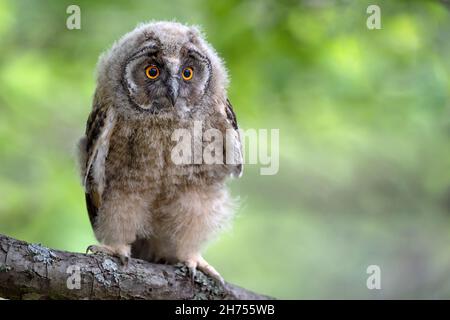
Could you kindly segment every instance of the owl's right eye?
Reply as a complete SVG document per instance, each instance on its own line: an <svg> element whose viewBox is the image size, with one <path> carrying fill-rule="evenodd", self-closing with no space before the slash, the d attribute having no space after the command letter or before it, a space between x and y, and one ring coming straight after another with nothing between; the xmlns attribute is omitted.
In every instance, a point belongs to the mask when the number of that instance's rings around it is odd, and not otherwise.
<svg viewBox="0 0 450 320"><path fill-rule="evenodd" d="M145 71L146 75L148 78L153 80L157 78L158 77L160 73L158 67L154 66L156 65L150 65L152 66L148 66Z"/></svg>

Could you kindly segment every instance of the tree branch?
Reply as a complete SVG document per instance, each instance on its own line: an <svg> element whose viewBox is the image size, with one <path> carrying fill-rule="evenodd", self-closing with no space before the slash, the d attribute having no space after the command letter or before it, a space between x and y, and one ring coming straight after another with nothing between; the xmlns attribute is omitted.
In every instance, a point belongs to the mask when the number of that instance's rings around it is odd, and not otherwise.
<svg viewBox="0 0 450 320"><path fill-rule="evenodd" d="M190 277L186 266L180 264L175 266L149 263L143 260L131 259L127 267L121 266L118 259L104 255L90 255L53 250L37 244L30 244L0 234L0 297L12 299L259 299L272 299L269 297L257 294L227 283L223 286L219 285L199 271L193 281Z"/></svg>

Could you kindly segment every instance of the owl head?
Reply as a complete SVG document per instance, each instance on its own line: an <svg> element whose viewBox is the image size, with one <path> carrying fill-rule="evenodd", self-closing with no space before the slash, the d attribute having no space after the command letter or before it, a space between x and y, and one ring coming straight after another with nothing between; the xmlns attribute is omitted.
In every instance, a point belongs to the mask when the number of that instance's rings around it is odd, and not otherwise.
<svg viewBox="0 0 450 320"><path fill-rule="evenodd" d="M173 114L184 115L196 112L201 108L205 108L216 100L226 100L227 74L223 63L211 45L207 43L198 28L174 22L154 22L140 25L117 41L112 48L102 55L99 59L96 97L111 104L119 113L151 117L160 115Z"/></svg>

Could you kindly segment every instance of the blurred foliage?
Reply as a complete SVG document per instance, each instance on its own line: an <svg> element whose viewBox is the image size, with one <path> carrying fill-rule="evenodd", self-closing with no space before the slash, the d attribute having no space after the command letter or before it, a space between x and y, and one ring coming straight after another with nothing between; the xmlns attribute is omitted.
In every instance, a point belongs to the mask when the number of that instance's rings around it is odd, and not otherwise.
<svg viewBox="0 0 450 320"><path fill-rule="evenodd" d="M242 200L233 229L209 247L206 256L228 280L253 290L283 298L413 298L450 297L450 108L450 11L438 1L375 1L381 8L382 30L368 30L366 7L374 1L271 1L267 0L225 1L24 1L0 0L0 233L62 249L82 251L95 241L88 219L75 162L75 143L83 133L93 94L95 64L100 53L140 22L152 20L172 20L201 25L209 40L225 59L232 79L229 94L242 128L280 128L280 172L273 176L260 176L258 165L248 165L242 179L230 183L234 194ZM382 290L367 290L366 285L366 267L372 264L380 265L382 272ZM66 9L71 3L81 6L82 30L67 30Z"/></svg>

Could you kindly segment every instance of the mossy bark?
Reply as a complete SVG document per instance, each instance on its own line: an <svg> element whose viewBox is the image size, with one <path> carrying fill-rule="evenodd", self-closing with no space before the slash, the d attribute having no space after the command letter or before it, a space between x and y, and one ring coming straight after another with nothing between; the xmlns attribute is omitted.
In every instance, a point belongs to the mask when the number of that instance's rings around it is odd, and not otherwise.
<svg viewBox="0 0 450 320"><path fill-rule="evenodd" d="M0 234L0 297L11 299L271 299L266 296L260 295L227 283L223 286L208 278L202 272L197 272L195 279L191 279L185 266L180 264L174 266L149 263L138 259L131 259L128 265L124 268L116 258L104 255L73 253L49 249L38 244L30 244Z"/></svg>

